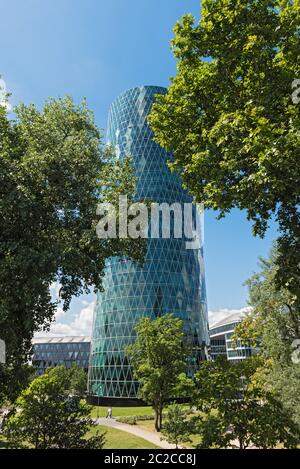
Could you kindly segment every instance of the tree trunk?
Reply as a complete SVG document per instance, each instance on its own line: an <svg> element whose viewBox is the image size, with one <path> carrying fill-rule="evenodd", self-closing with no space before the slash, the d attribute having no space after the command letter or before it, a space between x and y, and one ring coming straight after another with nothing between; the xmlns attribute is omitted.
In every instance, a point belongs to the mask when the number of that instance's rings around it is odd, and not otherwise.
<svg viewBox="0 0 300 469"><path fill-rule="evenodd" d="M155 410L155 429L158 433L159 432L161 431L162 423L162 408L161 406L156 409Z"/></svg>
<svg viewBox="0 0 300 469"><path fill-rule="evenodd" d="M163 411L162 406L159 410L159 431L161 431L162 425L162 409Z"/></svg>
<svg viewBox="0 0 300 469"><path fill-rule="evenodd" d="M158 433L160 431L159 426L159 414L157 410L155 410L155 429Z"/></svg>

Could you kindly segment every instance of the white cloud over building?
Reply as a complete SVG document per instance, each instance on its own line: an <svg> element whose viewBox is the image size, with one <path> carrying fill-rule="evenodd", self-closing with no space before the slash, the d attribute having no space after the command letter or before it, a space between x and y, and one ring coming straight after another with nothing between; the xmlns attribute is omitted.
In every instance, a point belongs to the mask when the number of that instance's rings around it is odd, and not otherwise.
<svg viewBox="0 0 300 469"><path fill-rule="evenodd" d="M224 321L228 318L229 319L233 316L238 316L238 315L242 316L245 315L251 311L252 309L249 305L248 307L244 307L239 309L230 309L226 308L208 312L208 318L210 327L217 323Z"/></svg>

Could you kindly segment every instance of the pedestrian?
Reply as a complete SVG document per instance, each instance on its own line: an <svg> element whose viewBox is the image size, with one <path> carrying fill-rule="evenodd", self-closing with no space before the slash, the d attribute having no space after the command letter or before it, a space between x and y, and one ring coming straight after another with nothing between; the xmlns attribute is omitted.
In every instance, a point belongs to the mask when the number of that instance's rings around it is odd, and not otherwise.
<svg viewBox="0 0 300 469"><path fill-rule="evenodd" d="M112 416L112 409L110 406L107 411L107 413L106 418L110 418L111 420Z"/></svg>

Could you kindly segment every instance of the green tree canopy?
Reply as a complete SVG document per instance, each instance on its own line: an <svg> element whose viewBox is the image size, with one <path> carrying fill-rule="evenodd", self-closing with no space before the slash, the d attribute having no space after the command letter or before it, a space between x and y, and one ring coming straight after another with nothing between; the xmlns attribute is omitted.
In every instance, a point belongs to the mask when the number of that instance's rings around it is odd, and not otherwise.
<svg viewBox="0 0 300 469"><path fill-rule="evenodd" d="M162 439L168 440L166 441L171 444L175 444L176 448L182 443L191 442L190 438L191 426L189 420L185 417L181 406L177 403L173 403L168 407L167 411L167 415L162 428Z"/></svg>
<svg viewBox="0 0 300 469"><path fill-rule="evenodd" d="M153 320L147 317L141 319L136 326L136 340L132 345L128 347L126 352L133 367L134 377L139 381L139 396L148 403L151 404L155 412L155 427L157 431L161 431L163 408L167 401L176 395L177 387L182 381L182 374L185 370L187 365L187 348L183 341L184 337L183 328L183 321L170 314L166 314Z"/></svg>
<svg viewBox="0 0 300 469"><path fill-rule="evenodd" d="M286 448L296 448L300 440L300 428L291 418L288 412L277 399L254 379L256 369L260 362L257 358L243 360L237 363L232 363L228 361L204 362L195 377L198 388L195 399L195 404L201 412L199 416L193 418L194 430L201 437L200 448L224 448L229 447L243 449L248 448L251 444L258 448L275 448L280 442Z"/></svg>
<svg viewBox="0 0 300 469"><path fill-rule="evenodd" d="M23 390L20 396L16 401L14 413L5 421L4 432L10 448L22 448L49 449L53 448L64 449L91 449L102 448L105 440L103 434L98 434L88 439L86 435L93 423L89 417L90 407L80 401L80 398L75 399L68 396L65 390L65 383L59 368L53 368L38 378L34 379L27 389Z"/></svg>
<svg viewBox="0 0 300 469"><path fill-rule="evenodd" d="M96 232L97 219L96 208L99 201L115 201L120 193L133 196L135 183L129 157L122 161L116 161L110 149L105 149L102 143L102 137L95 124L93 116L85 102L77 106L70 97L48 101L41 111L33 105L21 105L15 111L15 119L9 119L4 108L0 106L0 282L1 287L0 310L0 336L6 343L7 359L5 367L0 367L0 380L5 381L28 359L33 332L49 326L58 303L51 299L50 286L53 282L60 282L60 296L64 309L68 308L72 297L88 291L91 287L100 289L105 261L109 256L123 255L140 260L143 254L143 245L140 240L118 239L98 239Z"/></svg>
<svg viewBox="0 0 300 469"><path fill-rule="evenodd" d="M280 263L276 281L281 285L287 284L296 297L300 307L300 217L299 213L300 189L300 125L299 105L292 97L294 80L300 78L300 0L203 0L200 23L196 25L192 15L186 15L175 27L175 37L172 43L174 54L178 61L177 72L166 95L157 97L157 103L153 106L149 121L155 133L156 141L175 155L171 167L179 172L186 186L196 199L208 208L219 210L222 217L234 207L246 210L248 218L254 222L254 234L264 235L271 217L277 219L281 233L279 243Z"/></svg>
<svg viewBox="0 0 300 469"><path fill-rule="evenodd" d="M274 393L297 423L300 424L300 403L299 399L300 389L300 355L297 350L300 324L300 314L295 304L293 296L286 288L276 289L275 284L275 277L278 270L277 261L277 251L275 246L268 259L260 259L260 271L252 276L246 283L249 288L249 302L253 309L236 329L233 340L240 338L243 342L255 346L259 345L259 352L264 361L262 366L257 373L257 377L265 387Z"/></svg>
<svg viewBox="0 0 300 469"><path fill-rule="evenodd" d="M284 364L290 364L293 350L292 345L294 340L300 337L300 312L295 304L294 296L285 288L276 289L276 275L278 271L278 253L275 245L268 259L262 258L259 259L259 272L255 273L244 283L248 286L249 296L249 303L253 309L248 314L243 322L236 327L234 338L240 337L244 342L254 346L259 345L260 351L266 358L271 358L274 362Z"/></svg>
<svg viewBox="0 0 300 469"><path fill-rule="evenodd" d="M54 374L59 377L60 382L63 384L65 391L68 391L69 394L76 395L80 397L83 397L87 389L87 373L84 369L80 367L75 363L69 368L64 367L66 366L58 366L47 370L50 374Z"/></svg>

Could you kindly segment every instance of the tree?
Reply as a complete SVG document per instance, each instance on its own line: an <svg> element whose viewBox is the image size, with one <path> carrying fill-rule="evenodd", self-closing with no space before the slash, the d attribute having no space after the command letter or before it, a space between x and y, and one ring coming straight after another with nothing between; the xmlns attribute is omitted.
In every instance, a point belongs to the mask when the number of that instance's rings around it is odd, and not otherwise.
<svg viewBox="0 0 300 469"><path fill-rule="evenodd" d="M184 336L183 329L183 321L169 314L153 319L145 317L140 320L135 328L137 336L135 342L127 348L126 352L133 367L134 378L139 381L139 394L140 398L151 404L155 412L155 427L156 431L160 431L162 426L162 414L164 406L168 400L176 395L176 387L179 382L179 376L186 369L187 349L183 341Z"/></svg>
<svg viewBox="0 0 300 469"><path fill-rule="evenodd" d="M77 106L70 97L47 102L41 112L33 105L17 107L15 120L9 119L4 108L0 106L0 215L1 219L0 242L0 338L6 342L6 367L0 366L0 380L5 381L29 359L33 333L39 329L48 329L58 304L51 299L50 287L53 282L60 283L60 297L64 310L68 309L71 298L87 291L91 288L100 289L106 257L117 255L125 255L134 260L141 260L145 251L141 240L117 239L98 239L96 232L97 219L96 210L99 201L115 201L119 194L128 194L133 197L135 182L129 157L117 162L110 149L105 149L102 143L102 137L85 102Z"/></svg>
<svg viewBox="0 0 300 469"><path fill-rule="evenodd" d="M14 365L0 365L0 404L12 402L14 402L20 393L20 390L25 388L30 382L33 379L35 371L33 367L25 363L23 363L22 359L18 357L19 358L14 360Z"/></svg>
<svg viewBox="0 0 300 469"><path fill-rule="evenodd" d="M184 417L181 406L178 404L174 403L168 407L167 416L161 431L163 436L162 435L162 439L168 440L166 441L171 444L175 444L176 450L181 443L189 442L191 441L189 437L190 432L190 428L189 421Z"/></svg>
<svg viewBox="0 0 300 469"><path fill-rule="evenodd" d="M52 448L67 449L102 448L105 441L104 435L98 433L89 439L85 436L94 422L88 417L90 413L90 407L80 401L80 399L72 400L65 391L65 383L61 379L61 375L57 369L53 369L32 381L28 388L24 390L16 401L14 413L5 421L4 432L10 448L25 448L32 447L36 449L48 449Z"/></svg>
<svg viewBox="0 0 300 469"><path fill-rule="evenodd" d="M185 372L179 374L176 386L174 389L174 397L175 397L182 400L190 400L195 390L195 384L193 379L188 377L186 373Z"/></svg>
<svg viewBox="0 0 300 469"><path fill-rule="evenodd" d="M279 258L276 284L289 287L300 310L300 215L299 211L300 191L300 174L299 91L296 87L300 74L300 43L299 39L300 19L300 2L285 0L203 0L200 23L196 25L192 15L185 15L174 29L173 51L178 61L177 72L166 95L158 96L149 118L157 142L175 155L170 164L171 168L179 172L185 185L198 201L208 208L219 210L220 218L235 207L246 210L248 219L254 221L253 232L263 237L272 216L278 221L280 235L278 242Z"/></svg>
<svg viewBox="0 0 300 469"><path fill-rule="evenodd" d="M84 369L79 367L77 364L73 364L73 366L68 370L70 374L70 390L76 393L78 396L83 397L85 394L87 390L87 373Z"/></svg>
<svg viewBox="0 0 300 469"><path fill-rule="evenodd" d="M80 397L84 397L85 393L87 389L87 372L82 368L80 368L75 362L70 369L63 366L58 366L53 368L49 368L47 371L52 375L57 376L59 380L63 385L65 391L72 395Z"/></svg>
<svg viewBox="0 0 300 469"><path fill-rule="evenodd" d="M300 427L300 404L299 400L300 390L300 363L296 364L291 364L288 366L279 366L274 364L271 370L267 376L267 385L270 386L273 391L275 396L279 399L282 405L293 419L296 424Z"/></svg>
<svg viewBox="0 0 300 469"><path fill-rule="evenodd" d="M238 335L243 341L255 346L259 345L261 354L279 364L291 364L292 351L293 351L292 345L294 340L299 338L300 334L300 312L295 304L294 298L287 288L276 288L275 281L278 270L278 252L275 244L268 259L260 258L259 263L260 270L244 283L248 286L249 296L249 303L252 309L243 322L237 326L235 333L235 339Z"/></svg>
<svg viewBox="0 0 300 469"><path fill-rule="evenodd" d="M251 358L233 364L228 361L204 362L195 377L198 387L195 400L195 404L201 412L199 416L193 418L194 432L201 436L200 448L225 448L229 447L242 449L246 449L251 444L259 448L272 448L281 442L285 448L296 448L300 440L300 427L294 423L289 414L275 397L252 379L260 362L259 358Z"/></svg>
<svg viewBox="0 0 300 469"><path fill-rule="evenodd" d="M264 361L262 367L258 370L257 377L263 384L275 394L285 408L294 419L296 423L300 424L299 382L300 370L300 363L296 363L293 359L295 351L294 345L299 337L300 319L300 313L295 304L293 296L286 288L275 288L275 278L278 270L277 261L277 250L275 245L268 259L259 259L260 271L252 276L246 283L249 289L249 300L252 310L237 328L232 338L235 342L238 336L245 343L255 346L259 345L259 352Z"/></svg>

